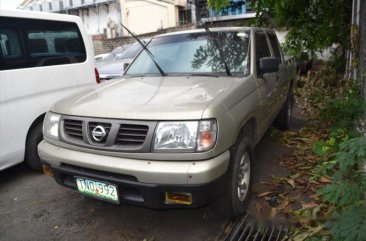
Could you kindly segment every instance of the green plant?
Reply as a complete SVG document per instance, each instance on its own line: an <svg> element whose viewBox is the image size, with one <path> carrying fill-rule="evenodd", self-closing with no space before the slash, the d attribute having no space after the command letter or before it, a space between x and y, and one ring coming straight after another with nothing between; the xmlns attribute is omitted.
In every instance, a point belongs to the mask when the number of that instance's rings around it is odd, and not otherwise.
<svg viewBox="0 0 366 241"><path fill-rule="evenodd" d="M313 170L311 180L321 180L322 177L329 177L330 182L318 189L317 192L325 203L329 205L332 218L326 223L326 227L330 230L330 240L335 241L366 241L366 207L364 197L366 190L366 178L364 170L362 168L366 159L366 140L364 136L356 130L365 112L366 106L365 102L360 96L360 91L353 81L350 81L333 89L333 93L338 93L336 99L328 98L332 95L325 95L322 100L316 104L321 107L320 114L320 119L327 122L329 126L328 138L320 140L314 143L313 152L323 158ZM315 80L324 82L323 75L319 75ZM309 83L305 83L305 89L309 87ZM314 91L312 93L306 96L314 96ZM324 69L323 73L329 70Z"/></svg>
<svg viewBox="0 0 366 241"><path fill-rule="evenodd" d="M341 209L362 204L363 197L363 193L366 192L366 182L364 172L359 168L364 162L366 158L366 139L363 137L356 137L339 143L335 138L331 137L329 141L326 142L325 148L323 147L320 152L329 156L333 152L334 159L330 158L319 165L315 170L319 172L317 174L330 175L333 182L319 189L318 193L323 196L323 200Z"/></svg>
<svg viewBox="0 0 366 241"><path fill-rule="evenodd" d="M364 197L366 190L366 178L364 170L360 167L365 164L366 156L366 139L362 136L350 138L345 129L342 129L330 134L330 138L326 141L319 142L314 146L314 151L326 159L313 170L314 176L327 175L331 176L331 183L322 187L317 191L324 201L332 206L332 219L325 225L330 229L332 236L331 240L338 241L366 241L366 207Z"/></svg>
<svg viewBox="0 0 366 241"><path fill-rule="evenodd" d="M308 238L304 241L322 241L322 239L318 237L311 237L309 238Z"/></svg>
<svg viewBox="0 0 366 241"><path fill-rule="evenodd" d="M322 118L330 122L331 126L331 132L328 139L319 141L315 144L313 149L315 153L323 157L324 161L319 164L313 171L314 176L326 175L331 177L331 183L322 187L317 191L324 201L332 206L332 219L326 224L330 230L334 241L366 241L366 207L364 197L366 190L366 178L364 170L361 168L364 164L366 159L366 138L356 131L356 127L365 110L365 102L358 95L357 89L351 88L348 95L329 102L321 112Z"/></svg>
<svg viewBox="0 0 366 241"><path fill-rule="evenodd" d="M327 121L331 124L332 128L343 128L350 129L354 128L357 123L356 122L360 120L363 116L366 109L366 102L360 98L357 91L351 89L349 93L346 97L341 97L330 101L321 112L320 115L322 119Z"/></svg>
<svg viewBox="0 0 366 241"><path fill-rule="evenodd" d="M314 143L313 149L314 153L318 155L323 157L327 157L332 154L338 151L339 149L339 144L349 139L350 135L347 130L347 129L342 128L338 128L333 131L329 134L329 138L326 140L320 140Z"/></svg>
<svg viewBox="0 0 366 241"><path fill-rule="evenodd" d="M365 204L360 206L354 207L352 209L343 211L344 212L336 213L333 216L334 220L330 222L328 226L330 227L333 237L332 241L366 241L366 208Z"/></svg>
<svg viewBox="0 0 366 241"><path fill-rule="evenodd" d="M286 49L295 54L302 52L306 52L313 56L315 51L319 51L337 44L339 52L343 53L351 47L350 34L350 27L349 20L351 16L352 4L352 0L334 0L330 3L329 1L307 0L257 0L255 1L250 1L251 6L256 10L256 17L252 24L259 26L271 26L282 27L288 30L288 34L286 38ZM223 7L228 6L229 0L208 0L208 6L213 7L218 11Z"/></svg>
<svg viewBox="0 0 366 241"><path fill-rule="evenodd" d="M215 8L218 12L222 7L226 7L229 3L229 0L208 0L208 7L211 8Z"/></svg>

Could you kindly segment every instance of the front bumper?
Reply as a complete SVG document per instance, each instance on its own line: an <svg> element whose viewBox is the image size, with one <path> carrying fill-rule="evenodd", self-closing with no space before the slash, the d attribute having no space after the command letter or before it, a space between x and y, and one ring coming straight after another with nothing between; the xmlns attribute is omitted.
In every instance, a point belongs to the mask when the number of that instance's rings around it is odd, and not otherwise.
<svg viewBox="0 0 366 241"><path fill-rule="evenodd" d="M55 180L61 185L71 188L76 189L76 184L74 178L78 176L110 182L118 186L121 202L133 204L151 208L198 207L210 202L222 192L225 186L226 180L226 176L230 155L228 151L212 159L203 161L154 161L130 159L100 155L76 151L58 147L44 141L38 146L39 154L44 164L53 170ZM165 192L182 193L190 193L192 196L192 205L167 204L165 201Z"/></svg>
<svg viewBox="0 0 366 241"><path fill-rule="evenodd" d="M199 207L209 203L217 197L224 189L226 181L226 176L225 174L212 182L200 185L177 185L155 184L139 183L130 176L125 176L111 173L107 173L83 168L65 165L59 167L53 166L46 162L42 163L53 170L54 178L59 185L74 189L78 189L74 177L83 177L103 181L117 185L120 202L123 203L158 209L183 208L190 208ZM192 204L188 205L178 204L167 204L165 198L165 192L174 193L190 193L192 197Z"/></svg>
<svg viewBox="0 0 366 241"><path fill-rule="evenodd" d="M96 154L68 149L56 146L43 140L38 147L39 156L42 160L47 162L56 167L64 164L96 170L125 175L129 175L135 177L138 182L154 184L166 184L171 185L175 184L182 185L192 185L203 184L211 182L223 175L227 171L231 152L227 151L220 155L208 160L192 161L160 161L133 159Z"/></svg>

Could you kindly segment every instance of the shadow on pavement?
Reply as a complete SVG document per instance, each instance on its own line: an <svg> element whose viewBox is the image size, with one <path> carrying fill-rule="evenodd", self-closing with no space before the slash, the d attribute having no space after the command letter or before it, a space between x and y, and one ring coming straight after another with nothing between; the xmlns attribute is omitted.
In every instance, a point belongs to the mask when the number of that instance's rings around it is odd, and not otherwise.
<svg viewBox="0 0 366 241"><path fill-rule="evenodd" d="M42 175L44 174L31 170L24 162L14 166L1 171L0 172L0 187L3 185L7 184L9 182L13 182L14 180L15 179L22 178L26 176L28 178L34 175Z"/></svg>

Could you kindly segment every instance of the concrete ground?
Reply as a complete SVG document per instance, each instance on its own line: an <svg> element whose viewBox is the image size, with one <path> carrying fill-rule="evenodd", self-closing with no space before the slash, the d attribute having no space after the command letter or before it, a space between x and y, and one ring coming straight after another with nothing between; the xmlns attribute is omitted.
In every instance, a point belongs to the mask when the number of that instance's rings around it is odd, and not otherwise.
<svg viewBox="0 0 366 241"><path fill-rule="evenodd" d="M51 240L101 240L105 241L112 240L152 240L156 241L171 240L218 240L223 237L228 224L233 221L212 212L209 207L190 210L170 210L166 211L145 209L126 205L117 206L104 202L88 198L75 191L60 186L51 178L28 169L26 165L22 164L0 172L0 240L4 241ZM258 192L263 191L263 185L258 185L259 181L270 179L272 175L286 175L286 170L277 164L276 159L288 152L286 148L272 141L267 134L258 145L255 150L254 184L253 191ZM255 198L252 198L250 208L254 206Z"/></svg>

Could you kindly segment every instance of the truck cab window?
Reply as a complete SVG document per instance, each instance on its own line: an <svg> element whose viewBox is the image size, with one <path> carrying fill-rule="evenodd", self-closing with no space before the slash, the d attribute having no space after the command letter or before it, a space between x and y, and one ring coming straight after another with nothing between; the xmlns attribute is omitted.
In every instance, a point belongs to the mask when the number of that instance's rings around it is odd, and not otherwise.
<svg viewBox="0 0 366 241"><path fill-rule="evenodd" d="M256 51L256 61L257 69L259 69L259 60L264 57L271 57L271 55L267 40L266 34L263 32L257 32L255 33Z"/></svg>
<svg viewBox="0 0 366 241"><path fill-rule="evenodd" d="M280 64L282 61L281 54L279 46L276 35L274 34L276 33L271 32L267 32L267 35L270 41L274 55L277 59L279 62Z"/></svg>

